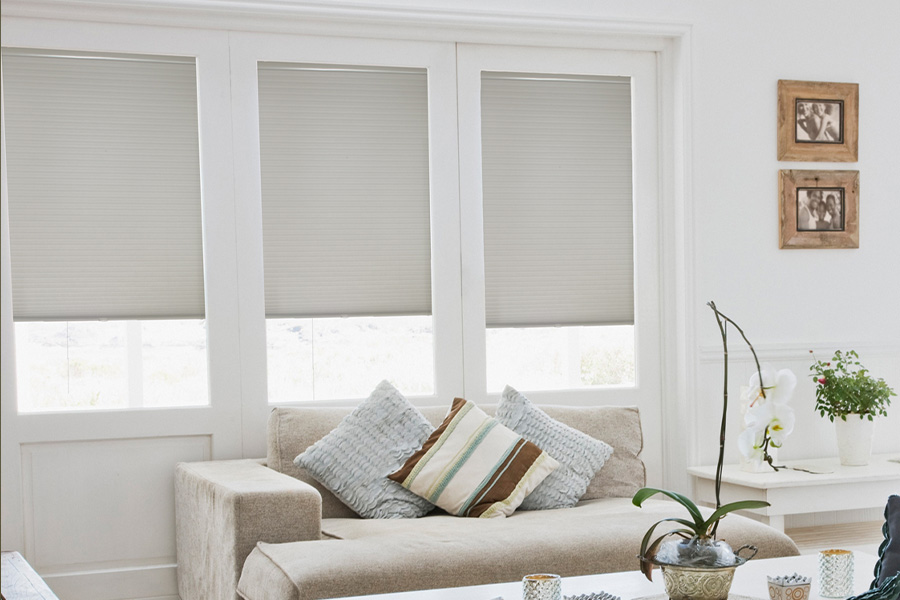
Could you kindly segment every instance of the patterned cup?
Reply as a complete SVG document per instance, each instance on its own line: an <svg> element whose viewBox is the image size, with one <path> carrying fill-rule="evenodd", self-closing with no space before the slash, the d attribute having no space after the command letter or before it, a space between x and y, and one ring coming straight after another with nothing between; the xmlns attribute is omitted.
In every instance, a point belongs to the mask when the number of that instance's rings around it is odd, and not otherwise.
<svg viewBox="0 0 900 600"><path fill-rule="evenodd" d="M768 580L768 590L770 600L809 600L811 586L807 578L807 582L784 583L774 580L770 577Z"/></svg>
<svg viewBox="0 0 900 600"><path fill-rule="evenodd" d="M561 600L562 596L561 591L561 579L559 575L551 574L532 574L526 575L523 579L523 600Z"/></svg>
<svg viewBox="0 0 900 600"><path fill-rule="evenodd" d="M854 577L854 560L852 551L837 549L830 549L819 552L819 593L822 597L833 598L845 598L851 595Z"/></svg>

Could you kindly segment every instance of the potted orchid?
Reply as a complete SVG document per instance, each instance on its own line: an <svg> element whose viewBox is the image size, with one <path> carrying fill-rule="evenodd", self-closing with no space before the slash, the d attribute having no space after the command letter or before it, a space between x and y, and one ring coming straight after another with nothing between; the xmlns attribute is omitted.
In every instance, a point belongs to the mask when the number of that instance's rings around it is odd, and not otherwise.
<svg viewBox="0 0 900 600"><path fill-rule="evenodd" d="M722 338L724 350L724 383L722 416L719 440L719 452L715 483L716 508L706 517L691 499L676 492L653 488L641 488L634 496L632 502L639 507L649 498L657 494L668 496L687 510L689 519L674 517L663 519L651 526L642 539L640 551L641 569L650 580L653 566L658 565L663 570L667 594L671 600L727 600L735 568L754 556L756 549L751 546L744 546L735 551L725 541L715 540L720 520L735 510L763 508L770 505L765 501L745 500L722 505L720 499L728 403L728 357L727 332L729 323L739 332L752 351L752 347L740 327L718 310L712 301L707 305L714 311ZM782 409L774 410L774 402L765 409L757 408L753 418L768 424L763 429L763 448L767 448L766 437L770 445L784 428L780 417L775 424L773 415L784 415ZM773 376L764 374L757 361L758 387L757 393L760 400L766 399L778 386L778 373ZM654 533L660 524L673 524L678 526L653 540ZM745 547L753 552L747 558L739 555ZM758 406L766 406L765 402L760 401ZM790 387L784 384L782 392Z"/></svg>

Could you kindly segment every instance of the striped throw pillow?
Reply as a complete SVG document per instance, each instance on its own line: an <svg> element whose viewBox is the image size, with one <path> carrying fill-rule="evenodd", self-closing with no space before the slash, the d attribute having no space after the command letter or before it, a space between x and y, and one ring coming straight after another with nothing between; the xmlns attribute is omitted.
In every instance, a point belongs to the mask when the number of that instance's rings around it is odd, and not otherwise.
<svg viewBox="0 0 900 600"><path fill-rule="evenodd" d="M442 423L431 435L424 444L401 468L388 477L414 493L454 515L480 518L503 517L512 514L530 492L542 482L558 466L558 462L537 447L480 410L474 403L457 397Z"/></svg>

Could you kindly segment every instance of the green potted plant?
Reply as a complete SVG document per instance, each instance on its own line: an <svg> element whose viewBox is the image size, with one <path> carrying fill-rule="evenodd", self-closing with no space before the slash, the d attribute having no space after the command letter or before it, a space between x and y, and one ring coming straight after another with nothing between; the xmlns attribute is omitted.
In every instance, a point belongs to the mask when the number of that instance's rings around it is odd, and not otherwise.
<svg viewBox="0 0 900 600"><path fill-rule="evenodd" d="M810 368L813 380L816 384L816 402L815 409L823 417L827 416L835 424L839 455L842 465L859 466L868 464L871 451L875 420L875 416L887 416L886 411L896 393L880 378L876 380L860 362L858 354L852 349L845 352L837 350L830 361L822 361L815 358Z"/></svg>
<svg viewBox="0 0 900 600"><path fill-rule="evenodd" d="M722 338L724 350L724 383L722 416L719 440L719 451L715 483L716 508L706 519L692 499L676 492L653 488L642 488L633 496L633 504L639 507L650 497L661 493L686 508L689 519L674 517L663 519L651 526L642 539L640 551L641 571L650 579L654 564L664 570L666 590L670 600L727 600L735 568L754 556L756 549L751 546L744 546L735 551L725 541L715 540L719 522L728 514L736 510L762 508L770 505L766 502L754 500L733 502L723 506L720 501L720 495L725 443L726 422L728 403L728 365L727 328L730 323L741 335L753 354L761 382L763 376L756 354L743 332L731 319L719 312L712 301L707 304L714 311ZM678 526L653 540L654 531L663 523L672 523ZM739 555L746 547L753 552L747 558ZM766 398L765 387L760 385L761 398ZM704 592L698 595L698 589Z"/></svg>

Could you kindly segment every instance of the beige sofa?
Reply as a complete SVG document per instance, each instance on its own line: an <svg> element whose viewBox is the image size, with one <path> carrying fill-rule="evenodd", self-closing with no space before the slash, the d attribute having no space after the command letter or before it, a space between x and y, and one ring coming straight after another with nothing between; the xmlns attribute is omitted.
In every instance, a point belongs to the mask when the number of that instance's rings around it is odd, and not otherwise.
<svg viewBox="0 0 900 600"><path fill-rule="evenodd" d="M242 460L179 464L176 471L176 508L178 583L181 600L302 600L518 580L529 572L553 572L568 576L638 569L638 546L646 529L659 518L682 516L683 508L668 501L648 501L642 509L631 505L630 498L645 482L645 470L639 456L643 444L639 416L635 408L542 406L549 415L613 446L613 456L596 476L576 507L541 511L518 511L507 519L469 519L450 516L438 510L420 519L362 520L292 461L298 454L332 430L351 409L331 408L280 408L273 410L268 427L267 461ZM797 555L797 548L787 536L750 519L730 514L722 523L718 535L736 547L750 542L760 548L758 558ZM422 411L435 426L444 417L446 407L432 407ZM496 407L481 407L490 413Z"/></svg>

